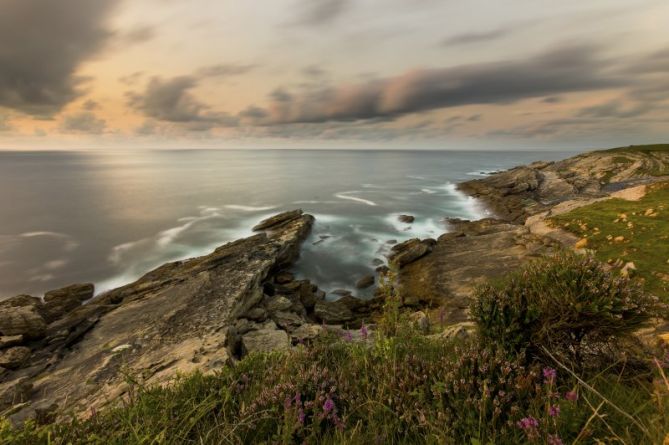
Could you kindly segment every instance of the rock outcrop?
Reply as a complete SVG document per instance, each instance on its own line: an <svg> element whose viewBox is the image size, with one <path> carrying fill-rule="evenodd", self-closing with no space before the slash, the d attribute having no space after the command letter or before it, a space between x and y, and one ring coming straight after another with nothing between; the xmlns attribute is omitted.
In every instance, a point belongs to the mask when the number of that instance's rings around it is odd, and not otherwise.
<svg viewBox="0 0 669 445"><path fill-rule="evenodd" d="M287 348L294 344L311 340L322 330L321 323L348 323L358 326L371 312L374 304L348 297L335 301L325 301L325 293L307 280L297 280L286 270L298 256L301 244L311 229L314 218L296 209L267 219L255 227L256 235L226 244L205 256L166 264L148 273L135 282L92 298L94 286L87 284L70 286L46 293L44 300L24 295L0 302L0 411L14 405L12 419L18 421L52 411L82 413L114 401L127 390L127 374L144 383L156 383L173 378L176 372L212 371L245 354Z"/></svg>
<svg viewBox="0 0 669 445"><path fill-rule="evenodd" d="M451 231L439 237L429 252L398 269L395 286L405 306L441 306L446 310L445 321L452 323L468 320L467 311L472 293L476 286L488 279L501 276L528 260L549 252L558 244L549 238L532 235L526 227L493 219L485 219L473 222L458 220L451 221Z"/></svg>
<svg viewBox="0 0 669 445"><path fill-rule="evenodd" d="M483 178L462 183L457 186L460 190L485 202L494 212L496 216L507 221L522 224L529 216L546 211L561 202L578 198L594 198L605 196L612 190L655 180L659 173L668 174L669 152L638 152L631 148L610 150L587 153L556 162L536 162L526 166L518 167Z"/></svg>

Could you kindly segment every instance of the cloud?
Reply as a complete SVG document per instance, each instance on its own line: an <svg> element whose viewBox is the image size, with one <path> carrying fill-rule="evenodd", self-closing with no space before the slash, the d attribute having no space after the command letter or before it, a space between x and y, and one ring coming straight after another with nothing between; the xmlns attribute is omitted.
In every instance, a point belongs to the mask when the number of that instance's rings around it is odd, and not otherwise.
<svg viewBox="0 0 669 445"><path fill-rule="evenodd" d="M640 104L633 106L626 106L619 100L614 100L606 103L582 109L576 115L580 117L607 118L626 118L637 117L649 113L654 108L648 104Z"/></svg>
<svg viewBox="0 0 669 445"><path fill-rule="evenodd" d="M98 118L92 113L88 111L84 111L64 116L61 127L65 132L98 134L103 133L106 128L106 121Z"/></svg>
<svg viewBox="0 0 669 445"><path fill-rule="evenodd" d="M92 111L99 108L99 104L95 101L91 99L87 99L82 105L82 108L87 111Z"/></svg>
<svg viewBox="0 0 669 445"><path fill-rule="evenodd" d="M224 64L217 65L214 65L201 68L197 71L196 75L201 78L208 77L227 77L245 74L256 68L256 65L250 64L246 65Z"/></svg>
<svg viewBox="0 0 669 445"><path fill-rule="evenodd" d="M9 124L8 120L9 119L5 116L0 115L0 132L5 131L9 131L13 129L13 127Z"/></svg>
<svg viewBox="0 0 669 445"><path fill-rule="evenodd" d="M234 126L238 125L238 119L225 113L212 112L209 106L201 102L192 94L192 90L197 86L199 79L195 76L180 76L168 79L155 77L150 80L143 93L129 93L129 104L146 116L157 120L186 125L192 131L204 131L216 126Z"/></svg>
<svg viewBox="0 0 669 445"><path fill-rule="evenodd" d="M84 79L76 74L78 67L100 50L112 34L105 23L110 13L119 0L3 0L0 16L0 105L27 113L40 116L51 116L81 94L81 85Z"/></svg>
<svg viewBox="0 0 669 445"><path fill-rule="evenodd" d="M380 119L393 119L402 115L444 108L475 104L506 104L528 98L548 96L562 93L595 90L621 86L626 84L626 79L609 73L610 63L600 58L596 47L583 45L560 47L527 59L475 64L448 68L424 69L410 71L399 76L372 80L357 84L344 85L304 91L295 95L286 92L279 102L276 92L271 96L272 101L267 108L270 117L257 122L261 124L310 123Z"/></svg>
<svg viewBox="0 0 669 445"><path fill-rule="evenodd" d="M121 38L124 43L132 44L143 43L151 40L155 37L156 33L155 28L151 26L147 25L143 25L135 28L125 33Z"/></svg>
<svg viewBox="0 0 669 445"><path fill-rule="evenodd" d="M348 8L351 4L350 0L300 0L300 15L296 22L297 24L311 26L322 25L330 23L340 17Z"/></svg>
<svg viewBox="0 0 669 445"><path fill-rule="evenodd" d="M509 35L513 30L512 28L501 28L483 32L474 32L458 34L447 38L442 41L442 45L447 46L455 46L466 45L490 41L496 40L502 37Z"/></svg>
<svg viewBox="0 0 669 445"><path fill-rule="evenodd" d="M144 75L144 71L137 71L130 74L123 76L119 77L118 80L119 82L124 84L130 86L137 84L141 79Z"/></svg>

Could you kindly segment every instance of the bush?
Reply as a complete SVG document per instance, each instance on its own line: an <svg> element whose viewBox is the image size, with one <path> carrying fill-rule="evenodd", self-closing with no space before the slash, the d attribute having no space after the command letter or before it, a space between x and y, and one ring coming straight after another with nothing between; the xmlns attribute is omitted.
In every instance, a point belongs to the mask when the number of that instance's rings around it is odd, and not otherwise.
<svg viewBox="0 0 669 445"><path fill-rule="evenodd" d="M582 365L586 354L596 354L623 344L632 339L632 333L648 323L660 310L661 306L657 298L644 293L640 287L623 277L614 277L602 267L601 263L590 257L566 253L538 260L496 283L486 284L477 290L471 309L483 341L496 343L506 350L516 352L525 350L532 355L543 355L545 348L561 358L570 359L575 366Z"/></svg>

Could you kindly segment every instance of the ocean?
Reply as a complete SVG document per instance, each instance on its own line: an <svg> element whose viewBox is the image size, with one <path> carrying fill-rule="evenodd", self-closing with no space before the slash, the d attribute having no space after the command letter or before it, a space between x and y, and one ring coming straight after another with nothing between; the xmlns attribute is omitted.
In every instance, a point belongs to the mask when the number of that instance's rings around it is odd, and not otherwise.
<svg viewBox="0 0 669 445"><path fill-rule="evenodd" d="M0 299L23 293L39 296L46 291L77 282L94 282L98 293L126 284L165 262L202 255L227 242L252 234L251 227L260 220L284 210L300 208L316 217L314 230L303 246L302 254L294 269L298 276L308 278L327 291L353 287L358 278L373 272L379 260L383 260L393 241L438 236L445 231L444 217L474 219L486 216L486 210L477 202L454 189L458 182L483 176L490 172L534 161L563 159L574 152L527 152L342 150L147 150L141 151L35 152L0 152ZM400 214L413 215L416 221L408 225L397 220Z"/></svg>

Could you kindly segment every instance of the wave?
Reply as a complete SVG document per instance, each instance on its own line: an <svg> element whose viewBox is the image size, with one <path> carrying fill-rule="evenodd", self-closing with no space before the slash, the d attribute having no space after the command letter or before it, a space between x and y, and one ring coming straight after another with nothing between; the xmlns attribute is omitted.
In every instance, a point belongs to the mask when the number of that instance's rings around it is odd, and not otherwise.
<svg viewBox="0 0 669 445"><path fill-rule="evenodd" d="M49 231L35 231L33 232L27 232L19 234L18 237L23 238L46 237L50 237L58 239L63 240L64 244L64 251L71 252L79 247L79 243L73 240L71 236L62 233Z"/></svg>
<svg viewBox="0 0 669 445"><path fill-rule="evenodd" d="M257 206L237 205L231 204L229 205L225 205L224 207L228 209L235 210L248 211L246 212L264 211L271 210L277 208L277 206Z"/></svg>
<svg viewBox="0 0 669 445"><path fill-rule="evenodd" d="M428 194L433 194L438 193L434 190L425 188L423 188L422 187L421 192Z"/></svg>
<svg viewBox="0 0 669 445"><path fill-rule="evenodd" d="M377 203L373 202L373 201L353 196L350 196L345 193L358 193L354 191L352 192L344 192L335 194L334 196L340 199L353 201L357 202L371 206L377 206Z"/></svg>

